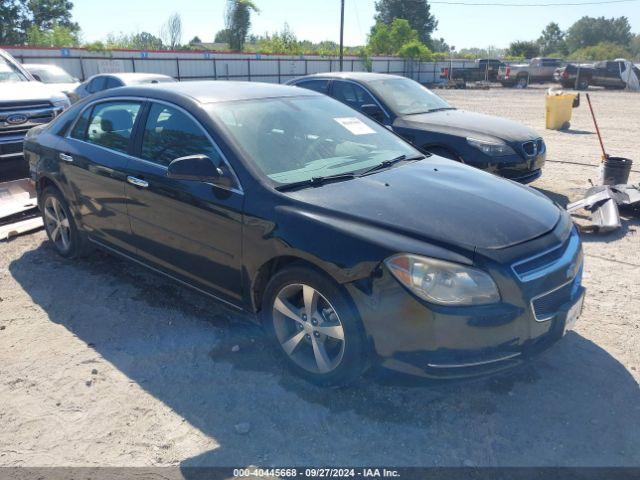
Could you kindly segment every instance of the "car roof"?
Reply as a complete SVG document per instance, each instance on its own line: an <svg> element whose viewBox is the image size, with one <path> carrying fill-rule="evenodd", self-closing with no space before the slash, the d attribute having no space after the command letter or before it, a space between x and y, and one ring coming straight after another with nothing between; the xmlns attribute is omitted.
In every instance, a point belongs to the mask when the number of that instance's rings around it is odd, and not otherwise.
<svg viewBox="0 0 640 480"><path fill-rule="evenodd" d="M214 103L219 102L268 98L310 96L322 96L322 94L297 87L276 84L255 82L217 80L219 81L193 81L169 83L163 83L122 87L106 91L119 96L127 95L136 96L142 96L160 99L166 99L177 96L187 97L200 103Z"/></svg>
<svg viewBox="0 0 640 480"><path fill-rule="evenodd" d="M94 75L89 79L92 79L98 77L108 76L117 78L121 80L126 84L128 82L137 82L148 79L148 80L159 79L174 79L168 75L161 74L141 73L137 73L121 72L119 73L102 73Z"/></svg>
<svg viewBox="0 0 640 480"><path fill-rule="evenodd" d="M57 65L49 64L23 64L22 66L25 68L33 70L60 70L65 71L63 68Z"/></svg>
<svg viewBox="0 0 640 480"><path fill-rule="evenodd" d="M384 79L389 79L406 78L399 75L388 74L369 72L328 72L324 73L320 73L308 75L296 78L290 81L293 82L305 79L341 79L359 81L365 83L372 81Z"/></svg>

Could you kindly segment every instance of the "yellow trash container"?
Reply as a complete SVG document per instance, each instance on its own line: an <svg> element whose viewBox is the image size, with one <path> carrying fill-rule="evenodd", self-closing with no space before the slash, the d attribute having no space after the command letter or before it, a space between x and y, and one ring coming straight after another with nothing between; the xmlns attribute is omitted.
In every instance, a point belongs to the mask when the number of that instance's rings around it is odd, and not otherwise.
<svg viewBox="0 0 640 480"><path fill-rule="evenodd" d="M545 97L546 109L546 129L563 130L569 128L572 115L572 108L579 106L579 93L565 93L560 90L549 90Z"/></svg>

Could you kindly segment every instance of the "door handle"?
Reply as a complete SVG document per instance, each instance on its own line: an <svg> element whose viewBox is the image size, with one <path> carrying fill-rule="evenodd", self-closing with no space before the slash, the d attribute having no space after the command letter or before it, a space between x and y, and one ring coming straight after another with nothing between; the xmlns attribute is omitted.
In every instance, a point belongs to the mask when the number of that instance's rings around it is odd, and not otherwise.
<svg viewBox="0 0 640 480"><path fill-rule="evenodd" d="M137 187L143 188L147 188L150 184L146 181L132 176L127 176L127 182Z"/></svg>
<svg viewBox="0 0 640 480"><path fill-rule="evenodd" d="M59 159L66 162L73 162L73 157L67 154L63 153L59 153Z"/></svg>

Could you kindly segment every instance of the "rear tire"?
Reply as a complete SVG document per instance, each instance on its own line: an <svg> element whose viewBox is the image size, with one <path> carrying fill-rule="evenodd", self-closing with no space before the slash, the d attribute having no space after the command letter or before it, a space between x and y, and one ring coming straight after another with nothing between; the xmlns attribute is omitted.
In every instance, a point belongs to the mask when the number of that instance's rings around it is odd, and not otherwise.
<svg viewBox="0 0 640 480"><path fill-rule="evenodd" d="M587 90L589 87L589 80L587 79L580 79L578 82L577 89L580 90Z"/></svg>
<svg viewBox="0 0 640 480"><path fill-rule="evenodd" d="M528 76L522 76L518 77L516 81L516 88L522 89L527 88L529 84L529 80Z"/></svg>
<svg viewBox="0 0 640 480"><path fill-rule="evenodd" d="M296 265L287 268L275 274L266 287L263 297L261 315L263 325L275 347L283 357L288 367L298 375L313 383L323 386L339 386L351 383L363 374L369 363L369 351L361 320L348 295L329 277L311 268Z"/></svg>
<svg viewBox="0 0 640 480"><path fill-rule="evenodd" d="M41 204L43 221L46 233L50 241L58 254L65 258L76 258L89 252L88 242L84 234L80 232L66 201L58 189L51 187L47 187L42 194Z"/></svg>

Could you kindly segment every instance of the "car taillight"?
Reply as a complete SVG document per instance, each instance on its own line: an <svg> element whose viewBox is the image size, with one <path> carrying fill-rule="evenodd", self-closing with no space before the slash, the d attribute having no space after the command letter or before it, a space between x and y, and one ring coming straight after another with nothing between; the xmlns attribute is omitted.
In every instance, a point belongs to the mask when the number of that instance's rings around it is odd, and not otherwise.
<svg viewBox="0 0 640 480"><path fill-rule="evenodd" d="M510 75L510 67L506 67L505 74L505 78L508 79Z"/></svg>
<svg viewBox="0 0 640 480"><path fill-rule="evenodd" d="M569 77L569 75L567 71L565 71L567 70L563 71L561 76L563 77L561 78L568 79Z"/></svg>
<svg viewBox="0 0 640 480"><path fill-rule="evenodd" d="M447 67L441 69L441 73L440 78L448 78L449 76L449 68Z"/></svg>

